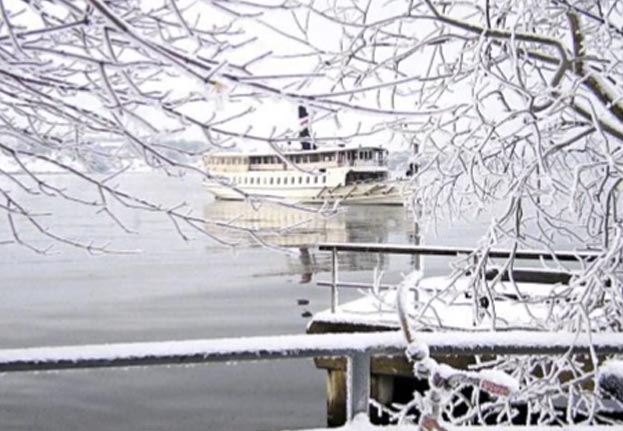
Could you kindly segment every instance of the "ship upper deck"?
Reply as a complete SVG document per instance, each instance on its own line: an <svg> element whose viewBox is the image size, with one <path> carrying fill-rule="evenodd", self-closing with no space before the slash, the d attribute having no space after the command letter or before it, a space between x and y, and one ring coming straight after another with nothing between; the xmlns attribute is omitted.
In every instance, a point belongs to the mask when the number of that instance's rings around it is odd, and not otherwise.
<svg viewBox="0 0 623 431"><path fill-rule="evenodd" d="M285 151L279 154L275 153L214 153L206 156L204 160L206 167L212 171L231 172L256 171L279 171L291 169L291 165L296 165L306 169L323 169L348 166L360 166L380 167L385 166L387 157L387 150L381 147L367 146L368 147L347 148L339 147L309 150Z"/></svg>

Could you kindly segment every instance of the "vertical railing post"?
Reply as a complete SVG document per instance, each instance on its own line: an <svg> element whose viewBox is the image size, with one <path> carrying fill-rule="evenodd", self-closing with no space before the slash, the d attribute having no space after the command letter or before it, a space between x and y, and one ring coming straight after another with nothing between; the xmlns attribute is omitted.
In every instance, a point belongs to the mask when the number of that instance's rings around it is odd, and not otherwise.
<svg viewBox="0 0 623 431"><path fill-rule="evenodd" d="M347 421L351 421L357 415L363 413L368 416L369 409L370 387L370 355L366 352L357 352L349 356L347 366Z"/></svg>
<svg viewBox="0 0 623 431"><path fill-rule="evenodd" d="M333 247L332 252L332 274L331 297L331 313L335 313L338 303L338 268L337 249Z"/></svg>

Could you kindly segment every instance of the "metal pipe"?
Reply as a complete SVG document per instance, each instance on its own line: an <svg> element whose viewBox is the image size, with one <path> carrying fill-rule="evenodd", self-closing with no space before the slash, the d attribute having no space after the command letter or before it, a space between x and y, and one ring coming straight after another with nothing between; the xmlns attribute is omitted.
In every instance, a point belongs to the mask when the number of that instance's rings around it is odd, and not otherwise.
<svg viewBox="0 0 623 431"><path fill-rule="evenodd" d="M364 352L358 352L348 357L347 372L347 421L351 421L359 414L364 414L368 416L370 393L370 355Z"/></svg>
<svg viewBox="0 0 623 431"><path fill-rule="evenodd" d="M13 349L0 349L0 373L5 372L114 367L185 364L232 361L328 357L346 357L361 353L372 355L403 355L406 343L403 335L396 326L396 331L362 333L318 334L174 341L105 344ZM572 349L573 353L584 354L593 349L598 354L623 354L623 333L587 333L523 331L450 331L446 332L424 332L417 334L420 341L429 346L431 355L448 355L469 356L483 354L515 354L519 355L564 353Z"/></svg>
<svg viewBox="0 0 623 431"><path fill-rule="evenodd" d="M338 303L338 266L337 249L333 247L332 252L332 273L331 296L331 313L335 313Z"/></svg>
<svg viewBox="0 0 623 431"><path fill-rule="evenodd" d="M478 249L462 247L422 246L416 245L394 244L360 243L323 243L318 246L320 251L342 251L372 253L404 254L409 255L423 255L446 256L471 255ZM519 250L515 252L511 250L501 249L491 249L486 253L489 258L507 258L514 256L516 259L574 261L587 260L593 260L601 256L602 252L592 251L560 251L552 252L540 250Z"/></svg>

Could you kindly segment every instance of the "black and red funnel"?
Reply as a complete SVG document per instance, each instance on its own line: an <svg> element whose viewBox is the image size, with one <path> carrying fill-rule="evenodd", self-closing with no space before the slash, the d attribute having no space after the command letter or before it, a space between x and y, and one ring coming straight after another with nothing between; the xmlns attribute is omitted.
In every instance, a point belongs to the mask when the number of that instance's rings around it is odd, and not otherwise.
<svg viewBox="0 0 623 431"><path fill-rule="evenodd" d="M305 106L300 105L298 106L299 130L299 136L301 144L303 150L312 150L317 148L315 144L312 144L310 140L304 138L311 138L310 129L310 119L309 114Z"/></svg>

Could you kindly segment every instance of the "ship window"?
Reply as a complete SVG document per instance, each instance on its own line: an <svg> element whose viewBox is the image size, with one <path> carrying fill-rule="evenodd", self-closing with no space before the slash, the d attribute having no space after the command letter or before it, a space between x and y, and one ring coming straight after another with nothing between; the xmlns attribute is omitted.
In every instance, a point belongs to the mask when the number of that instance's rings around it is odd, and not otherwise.
<svg viewBox="0 0 623 431"><path fill-rule="evenodd" d="M326 176L323 176L322 178L322 182L325 183L326 183L326 178L327 180Z"/></svg>
<svg viewBox="0 0 623 431"><path fill-rule="evenodd" d="M278 176L276 179L276 184L280 184L280 179Z"/></svg>
<svg viewBox="0 0 623 431"><path fill-rule="evenodd" d="M272 185L274 183L274 179L272 176L270 179L270 184Z"/></svg>
<svg viewBox="0 0 623 431"><path fill-rule="evenodd" d="M301 184L302 184L302 179L303 179L300 175L298 178L298 183Z"/></svg>
<svg viewBox="0 0 623 431"><path fill-rule="evenodd" d="M306 183L309 184L310 182L310 178L308 175L306 178Z"/></svg>
<svg viewBox="0 0 623 431"><path fill-rule="evenodd" d="M318 176L314 176L314 183L316 183L317 185L318 181Z"/></svg>

